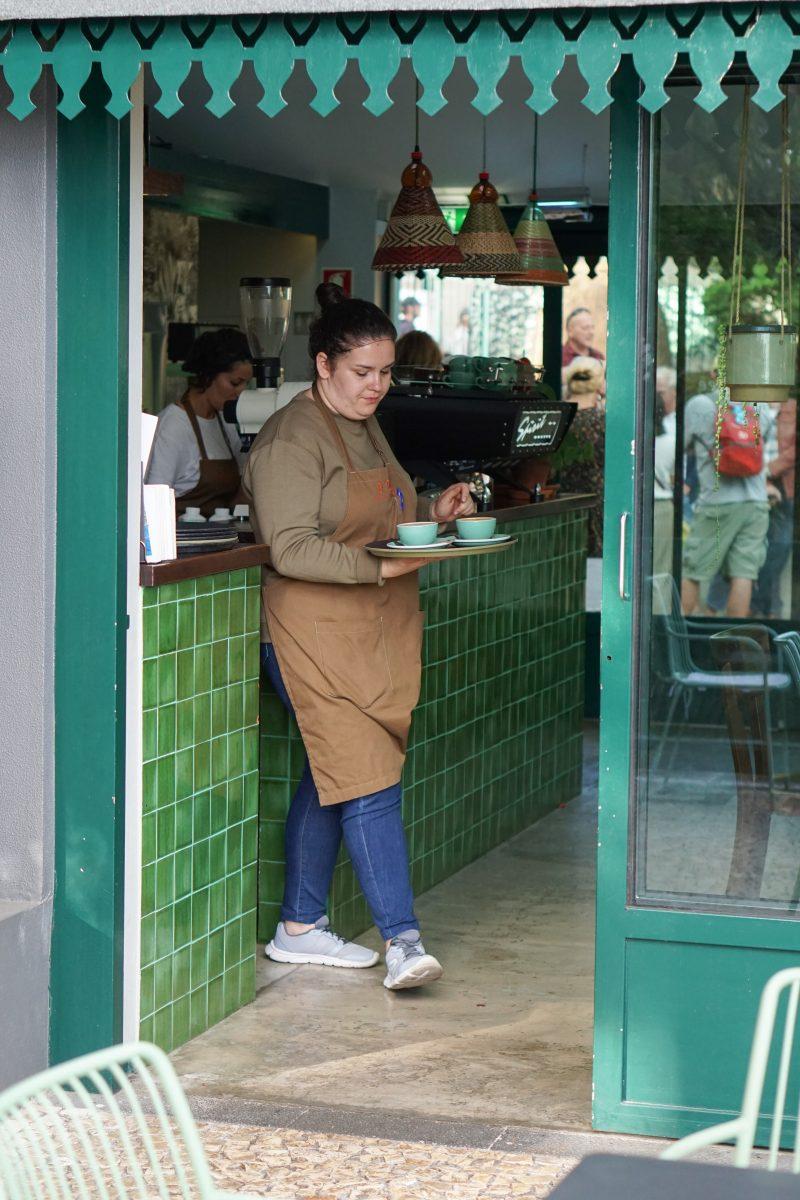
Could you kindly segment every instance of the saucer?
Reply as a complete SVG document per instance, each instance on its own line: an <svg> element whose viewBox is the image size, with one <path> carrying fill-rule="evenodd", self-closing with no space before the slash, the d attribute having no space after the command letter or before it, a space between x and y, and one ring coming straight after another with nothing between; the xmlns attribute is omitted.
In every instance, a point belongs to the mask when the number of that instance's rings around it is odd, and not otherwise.
<svg viewBox="0 0 800 1200"><path fill-rule="evenodd" d="M387 541L386 546L388 549L410 551L441 548L450 545L454 540L453 536L445 536L436 539L434 542L415 545L408 545L395 540L391 540Z"/></svg>
<svg viewBox="0 0 800 1200"><path fill-rule="evenodd" d="M509 540L512 536L511 534L496 534L489 538L471 538L467 539L455 537L454 544L458 546L484 546Z"/></svg>

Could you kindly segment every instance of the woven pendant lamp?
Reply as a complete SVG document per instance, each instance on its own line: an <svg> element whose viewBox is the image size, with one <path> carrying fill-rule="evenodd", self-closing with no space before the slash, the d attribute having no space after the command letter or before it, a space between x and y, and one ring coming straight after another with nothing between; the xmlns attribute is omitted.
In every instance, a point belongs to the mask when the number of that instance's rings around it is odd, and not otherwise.
<svg viewBox="0 0 800 1200"><path fill-rule="evenodd" d="M470 277L490 277L502 273L517 273L521 271L521 263L517 249L498 204L498 192L490 181L488 171L480 172L479 180L470 193L469 208L456 241L464 259L461 265L444 267L440 272L441 276Z"/></svg>
<svg viewBox="0 0 800 1200"><path fill-rule="evenodd" d="M519 254L522 271L510 274L500 274L496 276L496 283L515 286L536 285L565 286L568 282L568 272L562 260L545 217L538 205L536 192L531 192L528 203L523 211L514 233L513 238Z"/></svg>
<svg viewBox="0 0 800 1200"><path fill-rule="evenodd" d="M564 265L545 217L537 202L538 122L538 115L534 115L532 190L514 233L514 239L521 261L521 271L509 274L499 274L496 278L496 283L516 286L538 285L561 286L568 284L568 273Z"/></svg>
<svg viewBox="0 0 800 1200"><path fill-rule="evenodd" d="M417 145L411 155L411 161L401 175L401 189L372 262L372 270L392 272L440 267L463 262L463 255L446 223L442 212L433 192L431 172L422 160L422 155Z"/></svg>

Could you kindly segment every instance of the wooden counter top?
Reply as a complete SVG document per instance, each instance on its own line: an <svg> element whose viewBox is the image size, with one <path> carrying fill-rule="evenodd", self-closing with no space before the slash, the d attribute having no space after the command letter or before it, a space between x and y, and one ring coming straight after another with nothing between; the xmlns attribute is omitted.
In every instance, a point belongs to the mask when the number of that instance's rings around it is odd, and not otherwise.
<svg viewBox="0 0 800 1200"><path fill-rule="evenodd" d="M178 559L153 564L141 563L140 568L140 586L145 587L157 586L260 565L268 560L268 548L262 544L240 544L237 548L210 553L186 556Z"/></svg>
<svg viewBox="0 0 800 1200"><path fill-rule="evenodd" d="M268 548L260 543L241 544L233 549L212 553L187 556L178 559L155 564L140 564L140 586L145 587L157 586L260 565L268 560ZM590 507L597 499L592 493L560 496L535 503L494 510L486 514L496 517L499 524L535 518L553 517L565 512Z"/></svg>

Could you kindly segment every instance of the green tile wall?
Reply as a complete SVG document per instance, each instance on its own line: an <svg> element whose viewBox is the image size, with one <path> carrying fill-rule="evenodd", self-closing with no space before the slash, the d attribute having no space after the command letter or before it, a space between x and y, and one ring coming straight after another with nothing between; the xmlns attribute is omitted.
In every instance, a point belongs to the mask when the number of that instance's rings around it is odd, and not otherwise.
<svg viewBox="0 0 800 1200"><path fill-rule="evenodd" d="M506 554L462 559L429 567L422 573L422 608L427 612L422 695L414 717L404 776L404 811L416 893L424 891L580 792L584 672L584 588L586 541L586 513L579 511L556 517L531 519L512 526L521 543ZM267 684L262 693L258 925L260 941L271 937L278 916L283 883L283 820L304 760L299 734ZM336 867L329 915L339 931L350 937L363 931L372 921L345 855Z"/></svg>
<svg viewBox="0 0 800 1200"><path fill-rule="evenodd" d="M260 572L257 567L144 590L143 735L143 812L141 1036L170 1051L254 998L257 882L259 646Z"/></svg>

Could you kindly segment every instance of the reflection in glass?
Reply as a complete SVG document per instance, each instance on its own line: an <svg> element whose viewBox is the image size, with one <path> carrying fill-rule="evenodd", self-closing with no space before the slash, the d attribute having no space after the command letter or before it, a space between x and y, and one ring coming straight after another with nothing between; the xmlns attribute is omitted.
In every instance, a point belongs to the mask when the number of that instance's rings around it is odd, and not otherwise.
<svg viewBox="0 0 800 1200"><path fill-rule="evenodd" d="M720 327L729 322L743 89L730 88L728 102L711 115L696 107L688 90L677 88L656 127L654 224L650 325L653 367L647 415L643 498L640 621L634 899L639 903L722 910L795 910L800 896L800 518L795 494L796 392L781 405L740 403L728 407L723 428L718 401ZM743 238L741 319L752 325L788 321L789 297L781 292L781 173L783 154L780 109L768 114L751 106ZM799 196L797 162L789 160L791 191ZM724 450L729 441L744 448L738 462ZM799 234L796 205L790 209L795 245ZM800 310L800 296L793 294L793 312Z"/></svg>

